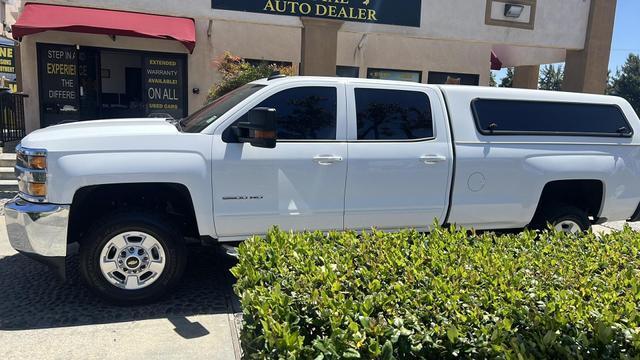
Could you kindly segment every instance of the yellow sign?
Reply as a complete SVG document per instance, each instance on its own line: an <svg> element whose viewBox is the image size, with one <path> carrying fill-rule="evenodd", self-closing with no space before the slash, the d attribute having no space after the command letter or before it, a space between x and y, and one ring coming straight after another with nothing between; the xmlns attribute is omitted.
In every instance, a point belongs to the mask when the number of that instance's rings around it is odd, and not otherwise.
<svg viewBox="0 0 640 360"><path fill-rule="evenodd" d="M15 68L15 61L14 54L15 50L14 47L0 46L0 73L5 73L14 74L16 73Z"/></svg>
<svg viewBox="0 0 640 360"><path fill-rule="evenodd" d="M0 78L1 82L0 86L4 88L9 88L11 92L17 92L15 58L15 53L16 49L12 46L0 45Z"/></svg>

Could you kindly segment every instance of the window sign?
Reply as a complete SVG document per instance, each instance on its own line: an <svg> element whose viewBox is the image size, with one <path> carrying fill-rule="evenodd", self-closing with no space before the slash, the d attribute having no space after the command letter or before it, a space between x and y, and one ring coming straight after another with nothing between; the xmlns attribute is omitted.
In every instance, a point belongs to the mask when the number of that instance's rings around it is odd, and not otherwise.
<svg viewBox="0 0 640 360"><path fill-rule="evenodd" d="M347 21L416 27L420 27L421 15L421 0L402 0L400 5L398 0L241 0L212 0L212 8L216 9L280 15L299 16L325 18Z"/></svg>
<svg viewBox="0 0 640 360"><path fill-rule="evenodd" d="M183 118L186 114L186 99L184 78L185 64L184 57L180 56L162 55L145 55L143 64L144 78L144 91L147 115L158 114L164 116L165 113L176 119Z"/></svg>
<svg viewBox="0 0 640 360"><path fill-rule="evenodd" d="M0 44L0 78L4 78L5 83L4 86L10 88L12 92L17 92L16 83L16 69L15 54L16 50L14 46L10 45Z"/></svg>
<svg viewBox="0 0 640 360"><path fill-rule="evenodd" d="M42 108L41 125L44 127L56 124L63 121L74 120L77 118L79 107L78 55L77 49L72 46L39 44L38 48L39 68L40 90L40 100Z"/></svg>

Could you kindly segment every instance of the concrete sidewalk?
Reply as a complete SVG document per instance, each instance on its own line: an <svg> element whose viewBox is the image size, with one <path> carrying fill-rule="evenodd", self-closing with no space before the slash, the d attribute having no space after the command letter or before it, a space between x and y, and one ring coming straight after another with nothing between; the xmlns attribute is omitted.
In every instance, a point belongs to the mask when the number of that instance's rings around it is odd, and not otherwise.
<svg viewBox="0 0 640 360"><path fill-rule="evenodd" d="M592 230L596 233L610 233L614 231L620 231L626 226L624 225L628 225L635 231L640 231L640 222L634 223L628 223L625 221L618 221L616 222L612 222L594 226Z"/></svg>
<svg viewBox="0 0 640 360"><path fill-rule="evenodd" d="M72 277L73 284L59 284L48 269L14 252L8 243L4 221L4 216L0 216L0 359L239 359L239 346L235 314L239 313L239 306L231 288L233 281L229 271L233 261L209 249L192 252L183 283L173 295L157 304L125 308L112 306L101 301L79 284L77 276Z"/></svg>

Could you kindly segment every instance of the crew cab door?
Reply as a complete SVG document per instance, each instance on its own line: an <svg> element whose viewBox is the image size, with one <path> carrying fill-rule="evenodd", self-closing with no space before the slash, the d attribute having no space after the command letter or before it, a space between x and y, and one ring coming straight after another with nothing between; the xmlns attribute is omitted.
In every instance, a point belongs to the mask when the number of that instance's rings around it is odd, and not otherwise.
<svg viewBox="0 0 640 360"><path fill-rule="evenodd" d="M407 228L428 229L435 219L442 223L446 215L453 165L453 154L448 125L444 110L444 102L436 90L421 86L359 83L355 81L347 85L349 122L349 152L345 210L345 228L359 230L373 228L389 230Z"/></svg>
<svg viewBox="0 0 640 360"><path fill-rule="evenodd" d="M244 240L248 235L265 234L269 228L276 225L285 230L343 230L344 198L347 163L345 86L334 81L310 81L269 86L269 91L262 94L239 112L237 117L225 126L221 126L214 132L213 167L214 218L217 235L222 240ZM258 107L272 108L276 110L278 142L275 149L258 148L246 143L239 143L233 132L232 125L242 120L249 110Z"/></svg>

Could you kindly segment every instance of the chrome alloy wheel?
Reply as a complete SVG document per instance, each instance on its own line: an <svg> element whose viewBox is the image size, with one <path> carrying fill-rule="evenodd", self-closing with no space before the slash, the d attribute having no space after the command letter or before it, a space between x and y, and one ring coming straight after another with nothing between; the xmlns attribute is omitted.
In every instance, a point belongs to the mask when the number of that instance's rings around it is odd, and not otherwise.
<svg viewBox="0 0 640 360"><path fill-rule="evenodd" d="M166 258L164 250L160 242L151 235L141 232L130 231L118 235L114 237L105 244L100 256L100 268L103 275L109 283L119 288L127 290L139 290L147 287L156 281L162 274L166 264Z"/></svg>
<svg viewBox="0 0 640 360"><path fill-rule="evenodd" d="M556 230L562 232L569 234L577 234L581 232L582 230L579 224L576 222L572 220L563 220L556 224L555 227Z"/></svg>

